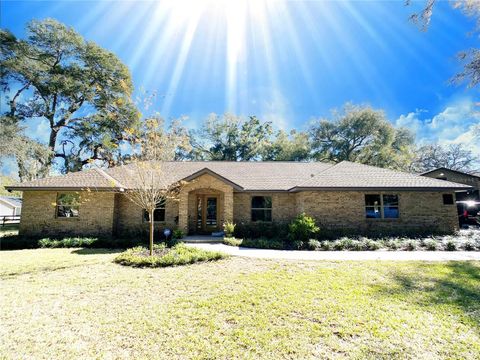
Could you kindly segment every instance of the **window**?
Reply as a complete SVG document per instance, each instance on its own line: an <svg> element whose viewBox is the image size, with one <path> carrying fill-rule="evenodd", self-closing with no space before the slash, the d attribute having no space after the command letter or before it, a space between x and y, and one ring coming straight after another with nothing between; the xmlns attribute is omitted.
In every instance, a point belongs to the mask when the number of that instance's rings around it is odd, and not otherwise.
<svg viewBox="0 0 480 360"><path fill-rule="evenodd" d="M73 218L79 216L79 194L73 193L61 193L57 195L56 208L56 218Z"/></svg>
<svg viewBox="0 0 480 360"><path fill-rule="evenodd" d="M366 218L399 218L399 208L398 195L390 194L366 194L365 198Z"/></svg>
<svg viewBox="0 0 480 360"><path fill-rule="evenodd" d="M257 196L253 196L251 202L251 218L252 222L261 221L272 221L272 197Z"/></svg>
<svg viewBox="0 0 480 360"><path fill-rule="evenodd" d="M443 194L443 204L446 205L453 205L454 203L454 199L452 194Z"/></svg>
<svg viewBox="0 0 480 360"><path fill-rule="evenodd" d="M154 211L154 222L164 222L165 220L165 206L166 202L164 199L157 203L156 208ZM145 222L149 222L149 214L145 209L143 213L143 218Z"/></svg>

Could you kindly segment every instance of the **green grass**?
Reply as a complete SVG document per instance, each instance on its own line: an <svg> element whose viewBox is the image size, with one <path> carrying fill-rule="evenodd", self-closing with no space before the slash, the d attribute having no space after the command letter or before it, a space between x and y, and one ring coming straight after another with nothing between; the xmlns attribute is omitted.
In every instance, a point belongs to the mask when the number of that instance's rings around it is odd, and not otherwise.
<svg viewBox="0 0 480 360"><path fill-rule="evenodd" d="M120 266L111 261L117 255L98 250L40 249L0 252L1 326L0 358L66 358L257 359L353 358L398 359L412 358L425 359L477 359L480 352L480 262L423 263L419 262L306 262L264 260L233 257L222 261L167 268L136 268Z"/></svg>

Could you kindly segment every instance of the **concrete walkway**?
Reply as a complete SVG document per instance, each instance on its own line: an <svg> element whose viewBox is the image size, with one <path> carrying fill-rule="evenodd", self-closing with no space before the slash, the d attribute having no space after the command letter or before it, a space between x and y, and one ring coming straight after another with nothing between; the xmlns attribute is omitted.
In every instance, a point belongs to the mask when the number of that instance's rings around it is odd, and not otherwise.
<svg viewBox="0 0 480 360"><path fill-rule="evenodd" d="M218 251L235 256L239 256L257 258L282 259L301 260L356 260L360 261L367 260L409 261L449 261L454 260L458 261L471 260L480 261L480 251L473 252L459 251L450 252L446 251L349 251L304 251L282 250L258 249L236 247L215 243L190 243L186 245L208 250Z"/></svg>

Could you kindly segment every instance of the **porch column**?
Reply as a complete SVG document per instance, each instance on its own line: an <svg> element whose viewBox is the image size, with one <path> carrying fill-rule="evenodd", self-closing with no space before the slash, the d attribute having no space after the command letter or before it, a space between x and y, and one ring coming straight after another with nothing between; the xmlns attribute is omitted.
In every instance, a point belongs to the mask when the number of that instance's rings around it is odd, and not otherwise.
<svg viewBox="0 0 480 360"><path fill-rule="evenodd" d="M180 193L179 198L178 219L178 228L184 232L186 235L188 232L188 191L187 191Z"/></svg>
<svg viewBox="0 0 480 360"><path fill-rule="evenodd" d="M233 190L231 187L230 189L225 191L224 194L224 214L223 219L224 217L224 222L233 222Z"/></svg>

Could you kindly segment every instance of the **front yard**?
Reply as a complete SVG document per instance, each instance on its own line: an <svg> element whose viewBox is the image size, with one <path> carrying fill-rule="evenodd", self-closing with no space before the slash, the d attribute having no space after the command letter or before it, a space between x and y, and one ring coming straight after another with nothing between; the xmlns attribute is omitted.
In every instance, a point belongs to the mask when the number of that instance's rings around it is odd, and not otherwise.
<svg viewBox="0 0 480 360"><path fill-rule="evenodd" d="M393 358L452 358L475 359L480 352L480 262L423 263L415 262L303 262L248 259L235 257L219 261L172 268L143 269L120 266L111 262L118 253L112 251L72 249L39 249L0 252L0 294L2 311L0 317L0 358L223 358Z"/></svg>

